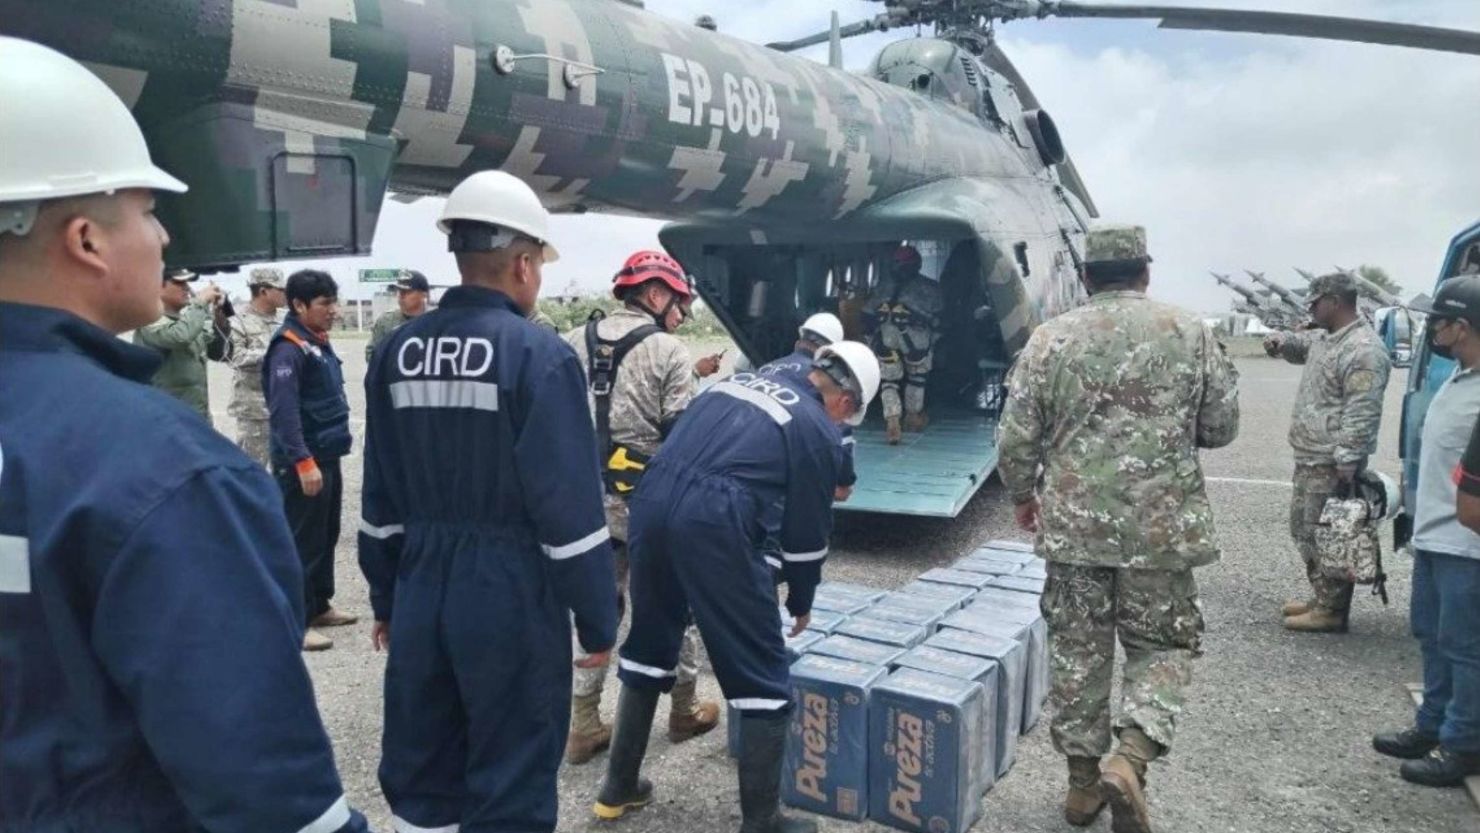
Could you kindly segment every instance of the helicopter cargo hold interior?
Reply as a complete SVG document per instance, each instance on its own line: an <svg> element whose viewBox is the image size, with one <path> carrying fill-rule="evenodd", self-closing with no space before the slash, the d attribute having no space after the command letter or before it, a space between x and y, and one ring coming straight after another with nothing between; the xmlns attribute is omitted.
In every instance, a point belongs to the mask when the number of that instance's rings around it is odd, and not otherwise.
<svg viewBox="0 0 1480 833"><path fill-rule="evenodd" d="M897 446L886 442L883 418L877 400L864 424L856 430L855 464L860 478L853 496L838 509L949 517L957 515L997 465L996 424L1004 394L1003 381L1009 361L997 319L984 286L973 241L909 241L923 252L922 280L939 280L943 301L925 399L930 424L920 433L906 432ZM848 339L870 341L865 317L869 296L888 267L890 256L901 241L808 247L804 245L704 245L700 257L685 259L696 276L699 292L755 367L793 351L799 325L811 314L824 311L838 314Z"/></svg>

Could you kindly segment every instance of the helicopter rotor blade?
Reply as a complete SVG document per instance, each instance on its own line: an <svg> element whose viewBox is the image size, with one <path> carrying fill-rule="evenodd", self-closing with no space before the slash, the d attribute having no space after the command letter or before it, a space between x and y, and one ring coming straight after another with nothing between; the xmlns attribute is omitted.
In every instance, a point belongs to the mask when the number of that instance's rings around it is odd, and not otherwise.
<svg viewBox="0 0 1480 833"><path fill-rule="evenodd" d="M1045 2L1036 11L1025 8L1007 11L1006 18L1031 17L1159 19L1161 28L1267 34L1386 45L1480 55L1480 32L1410 24L1334 16L1280 12L1150 5L1095 5L1064 0L1056 3Z"/></svg>
<svg viewBox="0 0 1480 833"><path fill-rule="evenodd" d="M875 18L854 23L839 28L840 40L876 31L886 31L893 22L889 15L881 15ZM766 47L783 52L789 52L815 45L829 42L832 36L831 29L794 40L768 43Z"/></svg>

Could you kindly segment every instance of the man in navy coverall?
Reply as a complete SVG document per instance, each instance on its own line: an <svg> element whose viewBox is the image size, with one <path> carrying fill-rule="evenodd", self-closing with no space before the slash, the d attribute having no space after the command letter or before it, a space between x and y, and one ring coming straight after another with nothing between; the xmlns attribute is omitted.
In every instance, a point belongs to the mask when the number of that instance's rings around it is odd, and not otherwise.
<svg viewBox="0 0 1480 833"><path fill-rule="evenodd" d="M438 309L404 324L376 351L366 379L367 435L359 550L375 616L374 643L389 650L385 683L385 722L379 778L399 831L553 831L557 820L557 776L568 729L571 688L571 611L587 666L606 663L617 632L615 577L584 371L574 351L555 334L525 319L539 293L542 264L557 257L547 240L548 216L530 187L504 172L475 173L452 191L439 224L456 256L463 284L446 292Z"/></svg>
<svg viewBox="0 0 1480 833"><path fill-rule="evenodd" d="M304 628L302 579L276 487L266 472L183 403L148 385L160 356L115 337L160 317L158 287L167 235L153 215L154 191L184 192L186 186L152 165L143 137L123 104L93 73L55 51L0 36L0 348L0 831L143 833L344 833L367 830L363 818L348 808L299 648Z"/></svg>
<svg viewBox="0 0 1480 833"><path fill-rule="evenodd" d="M652 799L652 785L639 775L657 698L673 685L680 643L691 607L725 698L742 713L739 778L743 833L805 833L816 826L779 814L780 767L790 705L788 668L773 576L762 549L769 538L780 542L788 610L796 619L794 635L806 627L827 549L839 463L839 424L860 421L879 385L879 364L868 346L846 341L821 349L806 377L741 373L714 385L695 399L648 467L630 506L632 627L618 661L622 687L608 772L594 809L599 818L614 819Z"/></svg>
<svg viewBox="0 0 1480 833"><path fill-rule="evenodd" d="M764 365L755 372L763 376L789 374L797 378L804 378L811 369L813 359L820 348L843 340L844 333L841 321L831 313L824 312L812 315L801 325L793 353ZM841 427L840 464L838 484L835 494L836 501L845 501L850 497L857 479L854 463L855 440L851 426L845 425Z"/></svg>

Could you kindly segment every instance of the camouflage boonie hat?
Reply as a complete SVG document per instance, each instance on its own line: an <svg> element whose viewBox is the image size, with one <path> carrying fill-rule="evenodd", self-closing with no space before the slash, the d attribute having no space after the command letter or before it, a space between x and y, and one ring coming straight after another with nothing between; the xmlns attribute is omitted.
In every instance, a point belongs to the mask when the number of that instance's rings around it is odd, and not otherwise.
<svg viewBox="0 0 1480 833"><path fill-rule="evenodd" d="M255 268L251 270L248 282L248 286L264 286L279 289L285 289L285 281L282 271L276 268Z"/></svg>
<svg viewBox="0 0 1480 833"><path fill-rule="evenodd" d="M1355 282L1350 274L1337 272L1320 276L1311 282L1309 291L1306 296L1309 303L1327 295L1356 293L1358 290Z"/></svg>
<svg viewBox="0 0 1480 833"><path fill-rule="evenodd" d="M1145 227L1133 225L1119 225L1098 227L1090 230L1087 236L1085 262L1124 261L1141 260L1147 262L1153 261L1147 250Z"/></svg>

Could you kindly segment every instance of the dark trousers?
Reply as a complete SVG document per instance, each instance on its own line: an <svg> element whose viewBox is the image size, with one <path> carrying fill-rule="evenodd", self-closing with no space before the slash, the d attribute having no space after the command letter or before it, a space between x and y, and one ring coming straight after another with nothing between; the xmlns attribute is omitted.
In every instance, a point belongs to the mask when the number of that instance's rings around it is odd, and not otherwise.
<svg viewBox="0 0 1480 833"><path fill-rule="evenodd" d="M275 475L284 496L284 510L291 529L300 561L303 567L305 610L308 622L327 611L335 591L334 580L335 549L340 535L343 485L339 459L318 460L318 466L323 478L323 489L311 498L303 493L298 474L292 466L275 468Z"/></svg>
<svg viewBox="0 0 1480 833"><path fill-rule="evenodd" d="M1480 559L1447 555L1419 550L1415 554L1411 602L1411 628L1420 645L1423 661L1424 698L1415 718L1418 729L1438 737L1443 745L1458 752L1480 753Z"/></svg>
<svg viewBox="0 0 1480 833"><path fill-rule="evenodd" d="M650 473L631 505L629 549L632 625L620 652L618 675L624 685L670 691L677 678L677 665L691 610L727 703L741 711L773 714L790 709L789 673L772 568L766 562L746 513L755 500L739 486L720 478L659 480Z"/></svg>

